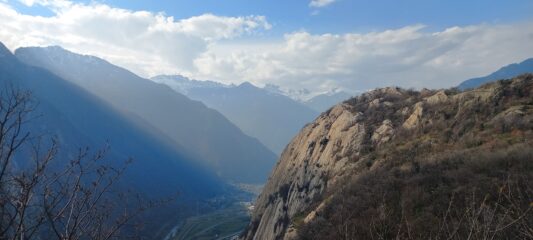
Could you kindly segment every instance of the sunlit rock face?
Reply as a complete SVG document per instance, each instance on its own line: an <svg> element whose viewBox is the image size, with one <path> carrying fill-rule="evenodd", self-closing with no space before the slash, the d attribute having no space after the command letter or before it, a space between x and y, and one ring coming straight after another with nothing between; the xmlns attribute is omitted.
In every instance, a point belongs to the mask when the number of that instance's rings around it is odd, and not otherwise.
<svg viewBox="0 0 533 240"><path fill-rule="evenodd" d="M385 88L372 91L339 104L323 113L312 123L305 126L286 148L257 201L251 223L242 238L251 240L294 239L297 235L297 225L306 224L313 221L328 205L329 197L338 192L340 187L348 183L346 179L356 179L359 175L380 169L396 157L388 154L387 150L419 142L429 149L427 153L436 153L447 150L443 145L447 134L457 139L455 149L465 148L460 139L469 135L464 132L494 131L484 129L483 126L498 126L508 122L521 122L525 124L532 121L533 111L522 104L530 104L529 96L533 95L533 75L524 75L510 81L493 83L471 91L461 92L453 89L440 91L426 90L420 92L395 88ZM399 171L413 171L419 167L408 162L397 162ZM479 124L470 116L474 113L478 115ZM498 104L499 113L489 107ZM444 133L440 128L450 129ZM383 155L374 154L378 152Z"/></svg>

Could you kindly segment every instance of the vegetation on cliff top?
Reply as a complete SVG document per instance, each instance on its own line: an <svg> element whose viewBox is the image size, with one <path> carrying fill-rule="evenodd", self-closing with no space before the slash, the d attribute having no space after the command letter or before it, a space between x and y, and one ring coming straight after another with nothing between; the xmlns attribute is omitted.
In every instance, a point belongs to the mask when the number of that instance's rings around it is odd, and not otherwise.
<svg viewBox="0 0 533 240"><path fill-rule="evenodd" d="M315 216L305 221L292 219L292 226L297 228L299 239L533 239L533 137L533 75L524 75L512 80L499 81L468 92L460 92L453 89L445 91L437 99L435 90L418 92L392 88L371 92L345 102L353 112L359 113L371 134L385 121L393 126L389 138L367 136L368 148L353 155L353 170L325 192L320 199L298 216ZM416 108L420 108L420 114L413 117ZM322 203L323 207L317 208Z"/></svg>

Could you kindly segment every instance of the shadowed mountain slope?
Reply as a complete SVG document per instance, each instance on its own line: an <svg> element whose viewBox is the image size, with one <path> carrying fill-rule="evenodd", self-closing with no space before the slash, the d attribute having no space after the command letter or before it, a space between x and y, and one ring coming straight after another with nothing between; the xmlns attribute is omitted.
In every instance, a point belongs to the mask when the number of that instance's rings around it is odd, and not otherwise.
<svg viewBox="0 0 533 240"><path fill-rule="evenodd" d="M182 92L192 99L200 101L223 114L247 134L256 138L277 154L280 154L283 149L296 133L307 123L313 120L319 114L300 103L293 100L288 97L259 88L247 82L238 86L221 84L209 81L203 81L191 80L178 76L158 76L151 79L153 80L168 85L178 92Z"/></svg>
<svg viewBox="0 0 533 240"><path fill-rule="evenodd" d="M37 107L32 114L32 120L25 125L25 130L36 136L44 133L45 139L55 137L59 143L60 149L58 158L54 165L65 165L64 161L68 161L82 148L89 147L93 152L108 144L110 148L106 155L106 161L112 166L122 166L130 157L134 160L129 166L120 184L123 190L130 189L148 198L158 198L174 196L179 192L181 197L177 200L183 203L192 200L199 200L213 197L224 192L228 188L214 174L200 166L198 162L164 136L155 131L148 131L141 121L133 122L100 99L92 95L83 89L43 69L23 64L16 58L0 42L0 85L3 92L12 87L24 91L30 91ZM176 221L177 207L173 202L163 212L167 213L155 217L161 222L159 226L147 225L158 228L165 223Z"/></svg>
<svg viewBox="0 0 533 240"><path fill-rule="evenodd" d="M270 151L257 140L246 135L219 113L206 107L202 103L191 100L167 87L142 78L124 69L96 57L81 55L70 52L58 47L49 47L45 48L21 48L16 51L17 58L30 65L42 67L83 88L109 103L117 109L126 114L135 116L171 138L177 145L182 146L211 168L220 176L227 180L246 183L260 183L264 182L275 161L275 154Z"/></svg>
<svg viewBox="0 0 533 240"><path fill-rule="evenodd" d="M465 81L461 83L458 87L461 90L469 89L478 87L486 83L502 79L511 78L522 74L529 73L533 73L533 57L520 63L514 63L501 68L495 72L489 75L482 77L470 79Z"/></svg>

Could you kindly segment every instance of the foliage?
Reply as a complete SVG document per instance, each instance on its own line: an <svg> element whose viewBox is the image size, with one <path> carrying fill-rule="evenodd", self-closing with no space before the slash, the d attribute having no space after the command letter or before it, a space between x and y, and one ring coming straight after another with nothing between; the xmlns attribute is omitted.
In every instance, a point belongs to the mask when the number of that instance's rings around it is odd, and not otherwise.
<svg viewBox="0 0 533 240"><path fill-rule="evenodd" d="M59 145L56 140L46 141L41 137L25 128L27 122L38 120L31 117L36 105L31 97L31 93L23 91L12 86L8 86L0 93L0 239L107 239L125 238L132 235L122 230L129 225L131 227L136 217L148 208L155 206L153 202L149 203L143 202L141 198L133 194L117 191L116 185L126 169L129 161L120 167L112 166L103 161L106 149L92 153L87 149L82 149L67 162L52 163L58 160ZM55 165L64 165L56 168Z"/></svg>
<svg viewBox="0 0 533 240"><path fill-rule="evenodd" d="M454 89L445 92L451 100L431 103L423 101L425 97L433 95L434 91L418 92L399 89L378 90L347 101L353 112L359 114L367 132L372 132L386 119L391 120L395 130L392 141L374 146L369 139L365 143L372 145L363 151L352 153L355 160L353 171L324 192L325 206L312 221L305 224L298 224L298 235L300 239L533 239L533 142L533 85L533 75L524 75L513 80L501 81L467 92L460 92ZM402 124L411 114L416 103L422 103L423 113L414 129L403 128ZM309 208L307 214L315 209Z"/></svg>

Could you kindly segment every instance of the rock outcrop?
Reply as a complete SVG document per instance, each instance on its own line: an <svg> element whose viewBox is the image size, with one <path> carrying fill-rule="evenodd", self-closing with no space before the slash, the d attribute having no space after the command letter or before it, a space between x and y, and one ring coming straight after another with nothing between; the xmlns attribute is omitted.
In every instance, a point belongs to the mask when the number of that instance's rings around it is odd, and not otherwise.
<svg viewBox="0 0 533 240"><path fill-rule="evenodd" d="M372 142L379 145L380 144L387 142L391 139L394 133L394 130L392 122L388 119L386 119L378 129L376 129L371 138Z"/></svg>
<svg viewBox="0 0 533 240"><path fill-rule="evenodd" d="M512 81L497 83L467 92L458 92L454 90L432 91L427 89L423 93L395 88L378 89L341 103L323 113L312 123L306 125L285 149L262 193L258 198L251 222L241 238L249 240L294 239L297 235L298 225L312 223L328 205L328 197L335 193L348 176L352 179L360 174L378 169L387 164L391 156L386 150L400 145L397 151L409 151L408 146L426 147L432 151L436 151L438 144L444 145L449 138L461 139L469 131L484 131L485 124L492 120L502 124L509 119L519 122L532 121L533 108L525 107L507 107L509 101L502 99L513 95L509 92L520 91L517 102L524 101L532 104L528 96L533 96L533 75L526 75ZM415 161L398 162L400 171L411 172L421 168ZM490 109L491 104L497 104L498 108ZM476 113L476 122L470 115Z"/></svg>
<svg viewBox="0 0 533 240"><path fill-rule="evenodd" d="M419 123L423 113L423 103L421 102L419 102L414 106L413 111L409 118L404 122L403 127L408 129L412 129L416 127Z"/></svg>
<svg viewBox="0 0 533 240"><path fill-rule="evenodd" d="M348 105L341 104L334 107L329 111L319 116L314 123L307 125L293 140L286 148L262 193L257 200L256 207L251 226L254 230L248 232L247 239L278 239L283 238L290 223L290 218L306 209L311 202L322 193L328 184L334 181L336 174L342 171L345 165L355 153L359 151L367 134L364 125L358 122L359 114L350 112Z"/></svg>
<svg viewBox="0 0 533 240"><path fill-rule="evenodd" d="M435 104L444 103L447 101L448 101L448 97L445 91L440 91L435 94L430 96L425 99L427 103L431 104Z"/></svg>
<svg viewBox="0 0 533 240"><path fill-rule="evenodd" d="M374 120L383 111L401 111L395 101L408 98L408 91L397 88L384 88L366 93L359 97L340 104L321 114L313 123L306 125L285 149L266 186L256 202L256 209L252 221L244 239L290 239L292 235L291 220L297 215L301 214L330 186L342 175L347 165L358 162L359 155L377 145L385 143L391 139L395 132L394 128L399 127L402 123L386 119L370 123L370 119ZM415 126L422 113L422 108L419 103L412 110L411 116L405 125ZM309 221L319 209L303 217ZM361 108L354 106L353 101L358 105L365 106Z"/></svg>

